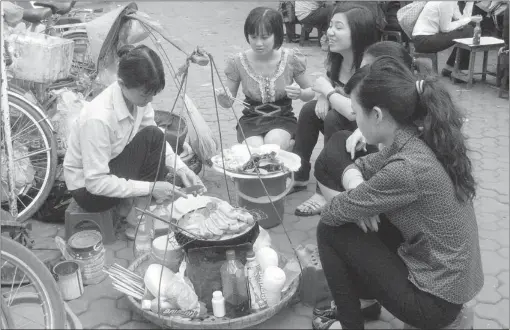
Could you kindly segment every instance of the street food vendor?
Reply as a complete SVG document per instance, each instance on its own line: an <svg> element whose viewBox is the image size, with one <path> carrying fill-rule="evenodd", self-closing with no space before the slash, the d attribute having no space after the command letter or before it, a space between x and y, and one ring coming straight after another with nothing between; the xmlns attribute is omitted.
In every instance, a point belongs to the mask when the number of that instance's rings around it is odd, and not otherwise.
<svg viewBox="0 0 510 330"><path fill-rule="evenodd" d="M93 100L84 107L72 127L68 142L68 148L64 161L64 175L68 189L80 207L89 212L101 212L116 206L124 198L147 196L151 194L157 201L166 199L173 195L187 196L166 180L172 170L186 187L194 185L203 185L199 177L183 163L165 140L165 133L156 126L154 111L150 103L155 95L162 91L165 85L164 71L161 59L153 50L143 45L135 47L128 45L119 50L118 80L109 86Z"/></svg>

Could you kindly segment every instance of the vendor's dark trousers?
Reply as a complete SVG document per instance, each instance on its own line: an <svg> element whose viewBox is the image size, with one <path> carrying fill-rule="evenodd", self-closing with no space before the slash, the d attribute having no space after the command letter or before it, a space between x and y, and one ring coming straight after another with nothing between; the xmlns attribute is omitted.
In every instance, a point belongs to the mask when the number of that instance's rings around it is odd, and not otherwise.
<svg viewBox="0 0 510 330"><path fill-rule="evenodd" d="M454 45L455 43L453 39L473 37L473 26L467 25L460 29L445 33L440 32L434 35L426 35L414 36L413 40L416 52L425 53L436 53L446 49ZM467 70L469 65L469 51L460 48L460 57L459 70ZM457 49L453 49L446 63L446 64L453 67L455 63L456 53Z"/></svg>
<svg viewBox="0 0 510 330"><path fill-rule="evenodd" d="M160 129L155 126L149 126L138 132L132 140L118 156L109 162L110 173L121 178L153 182L157 176L157 181L163 181L168 173L168 169L165 165L165 156L166 146L164 133ZM73 197L81 208L88 212L103 212L117 205L122 199L95 195L87 191L85 187L70 192Z"/></svg>
<svg viewBox="0 0 510 330"><path fill-rule="evenodd" d="M319 8L312 12L307 16L304 19L300 20L301 25L310 25L319 28L321 32L325 32L328 28L329 24L328 18L333 9L333 5L327 5L327 6Z"/></svg>
<svg viewBox="0 0 510 330"><path fill-rule="evenodd" d="M307 181L309 178L311 167L310 161L313 150L317 143L320 131L324 134L324 145L333 134L341 130L348 130L352 132L356 129L356 122L349 120L334 110L330 110L324 120L318 118L315 112L315 108L317 101L310 101L303 106L299 115L293 152L301 157L301 167L299 171L295 173L295 181Z"/></svg>
<svg viewBox="0 0 510 330"><path fill-rule="evenodd" d="M400 231L390 223L385 215L381 214L378 232L365 233L355 224L347 224L335 227L319 223L317 230L317 238L320 258L326 279L337 308L337 318L344 329L364 329L364 320L361 312L359 299L376 299L392 314L406 323L422 329L439 329L453 322L462 308L462 305L453 304L416 288L408 279L408 269L396 252L403 241ZM334 148L335 144L344 144L351 132L341 131L333 135L317 160L315 167L317 180L329 187L338 191L344 191L341 182L341 175L346 167L353 163L349 154L342 149ZM362 152L355 156L363 156Z"/></svg>

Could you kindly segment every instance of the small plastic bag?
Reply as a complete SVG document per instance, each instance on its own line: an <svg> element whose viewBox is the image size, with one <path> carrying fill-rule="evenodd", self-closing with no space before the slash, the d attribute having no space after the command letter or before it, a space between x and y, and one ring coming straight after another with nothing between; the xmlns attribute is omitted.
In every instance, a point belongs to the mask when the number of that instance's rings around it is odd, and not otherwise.
<svg viewBox="0 0 510 330"><path fill-rule="evenodd" d="M123 45L134 44L142 41L148 37L149 33L142 25L138 20L134 19L128 19L121 28L119 32L119 43Z"/></svg>

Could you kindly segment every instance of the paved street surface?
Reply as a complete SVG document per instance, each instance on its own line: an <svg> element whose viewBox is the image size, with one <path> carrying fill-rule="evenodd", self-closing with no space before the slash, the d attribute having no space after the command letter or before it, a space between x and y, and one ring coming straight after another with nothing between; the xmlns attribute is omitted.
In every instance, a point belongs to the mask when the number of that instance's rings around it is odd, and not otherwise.
<svg viewBox="0 0 510 330"><path fill-rule="evenodd" d="M468 137L478 185L478 195L475 202L485 277L485 286L473 302L476 306L474 327L478 329L509 328L509 221L508 217L509 161L509 117L508 100L497 98L497 88L476 82L471 91L465 90L465 85L455 85L444 79L459 105L467 111L468 120L465 126L465 133ZM245 2L179 2L139 2L139 8L161 23L174 39L188 49L200 45L212 54L223 77L225 56L248 48L243 33L244 20L250 10L261 3L255 1ZM86 287L83 297L68 303L86 328L153 328L150 324L131 310L125 297L111 287L111 281L107 279L98 285ZM292 241L292 245L287 241L282 225L271 230L272 240L282 252L291 252L291 246L316 242L315 231L319 217L301 218L293 214L295 207L313 193L314 185L310 183L308 191L294 194L286 199L284 225ZM210 67L191 66L187 91L217 135L218 127L210 76ZM286 309L272 319L262 324L257 328L311 328L311 309L299 303ZM118 263L126 267L133 259L132 246L120 239L115 243L107 247L107 263ZM323 74L324 54L314 41L299 49L307 56L309 75ZM219 114L223 144L226 148L236 142L235 131L235 116L229 111L220 108ZM207 168L202 174L211 195L227 199L227 184L222 176ZM167 72L167 88L154 102L154 109L171 110L176 91ZM33 232L40 242L63 233L63 226L36 223ZM379 321L367 323L367 328L398 328L402 323L384 310ZM184 57L163 40L163 44L175 68L184 63ZM490 53L490 68L494 69L496 54ZM440 53L440 67L446 62L446 53ZM314 153L315 158L322 147L322 138ZM302 102L295 102L296 113L301 109ZM232 196L236 195L230 181L228 187ZM270 2L269 6L276 7L277 2ZM477 66L481 66L481 58L477 58ZM298 47L296 43L284 47ZM488 78L490 83L494 83L494 78ZM238 116L241 110L237 107Z"/></svg>

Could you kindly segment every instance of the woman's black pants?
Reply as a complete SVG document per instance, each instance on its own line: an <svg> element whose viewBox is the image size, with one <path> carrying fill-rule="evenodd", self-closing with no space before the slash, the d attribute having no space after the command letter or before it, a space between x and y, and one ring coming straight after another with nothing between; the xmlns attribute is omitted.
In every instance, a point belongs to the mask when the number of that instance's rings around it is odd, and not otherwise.
<svg viewBox="0 0 510 330"><path fill-rule="evenodd" d="M381 220L378 232L371 232L365 233L355 224L351 223L338 226L329 226L320 222L317 228L317 238L320 257L327 282L337 308L337 318L341 324L343 329L364 329L364 322L360 307L360 299L377 299L379 303L400 320L415 327L423 329L440 329L455 321L463 305L453 304L431 294L420 290L409 281L409 273L405 264L397 253L397 249L403 241L400 231L390 223L386 215L380 215ZM340 158L336 163L344 167L334 171L324 170L325 174L342 172L345 167L352 163L349 152L337 153ZM349 132L338 132L330 138L325 150L332 144L344 145ZM316 172L321 165L316 164ZM330 183L336 182L331 178Z"/></svg>
<svg viewBox="0 0 510 330"><path fill-rule="evenodd" d="M355 131L357 122L349 120L334 110L330 110L326 116L325 120L319 119L315 113L315 108L317 101L310 101L304 105L300 112L297 127L293 152L301 157L301 168L295 174L295 181L307 181L310 175L311 165L310 161L313 150L317 143L320 133L324 133L324 146L333 133L343 130Z"/></svg>
<svg viewBox="0 0 510 330"><path fill-rule="evenodd" d="M440 32L434 35L421 35L412 37L416 52L425 53L436 53L446 49L454 45L455 44L454 39L473 37L474 30L472 26L468 25L459 29L445 33ZM459 70L467 70L469 65L469 51L464 49L460 49L460 57ZM446 63L449 66L453 67L455 63L456 53L457 49L453 49Z"/></svg>
<svg viewBox="0 0 510 330"><path fill-rule="evenodd" d="M110 173L120 178L153 182L157 176L157 181L163 181L169 171L165 164L165 158L166 146L164 133L157 126L149 126L138 132L132 140L116 158L112 159L109 163ZM112 197L95 195L86 190L86 188L81 188L71 191L73 197L81 208L88 212L103 212L117 205L122 199Z"/></svg>

